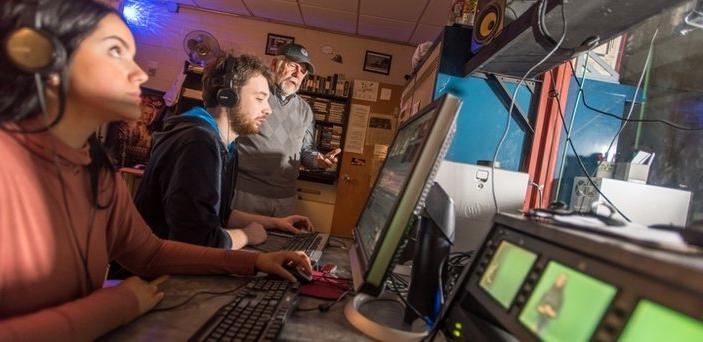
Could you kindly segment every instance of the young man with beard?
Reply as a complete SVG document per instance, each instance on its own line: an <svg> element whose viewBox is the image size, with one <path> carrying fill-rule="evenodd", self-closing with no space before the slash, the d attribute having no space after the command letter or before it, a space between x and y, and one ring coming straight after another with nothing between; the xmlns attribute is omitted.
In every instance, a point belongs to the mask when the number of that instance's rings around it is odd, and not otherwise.
<svg viewBox="0 0 703 342"><path fill-rule="evenodd" d="M233 204L234 208L256 214L280 217L291 215L296 209L296 182L301 164L309 168L329 168L337 163L337 156L342 150L336 149L326 154L322 154L313 148L314 133L314 118L310 106L296 94L308 73L314 73L314 67L310 61L308 51L300 44L290 43L279 48L279 56L273 60L272 67L274 75L274 82L269 99L272 114L262 125L258 134L240 136L237 140L238 166L238 174Z"/></svg>
<svg viewBox="0 0 703 342"><path fill-rule="evenodd" d="M266 240L265 227L297 232L293 224L308 224L310 220L301 216L290 216L283 218L273 218L250 214L230 209L231 192L236 174L232 153L227 147L237 135L255 134L272 110L268 104L270 72L257 58L244 55L237 57L226 54L206 68L203 75L203 101L206 108L197 107L165 121L163 130L154 134L154 142L150 159L135 199L135 204L146 222L158 237L206 246L237 250L248 244L259 244ZM246 226L241 229L227 229Z"/></svg>

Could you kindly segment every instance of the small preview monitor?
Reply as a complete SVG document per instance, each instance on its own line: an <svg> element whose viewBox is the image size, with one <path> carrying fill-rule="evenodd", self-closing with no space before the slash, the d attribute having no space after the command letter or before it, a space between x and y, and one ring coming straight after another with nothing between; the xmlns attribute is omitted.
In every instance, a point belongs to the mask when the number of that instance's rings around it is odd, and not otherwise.
<svg viewBox="0 0 703 342"><path fill-rule="evenodd" d="M460 98L447 94L426 107L414 117L400 127L393 142L389 148L387 157L381 169L354 230L354 247L350 252L355 287L360 291L372 295L378 295L382 289L388 270L399 247L403 242L409 225L433 182L433 176L447 149L453 133L456 116L461 104Z"/></svg>
<svg viewBox="0 0 703 342"><path fill-rule="evenodd" d="M522 311L518 320L529 330L544 341L585 341L589 340L617 292L616 287L554 261L550 261Z"/></svg>
<svg viewBox="0 0 703 342"><path fill-rule="evenodd" d="M537 258L536 254L507 241L502 241L498 247L495 254L488 265L485 272L479 282L479 286L483 289L505 309L509 308L529 272Z"/></svg>
<svg viewBox="0 0 703 342"><path fill-rule="evenodd" d="M664 306L648 300L641 300L635 308L632 314L618 340L625 342L635 341L639 342L660 341L703 341L703 321L691 317Z"/></svg>

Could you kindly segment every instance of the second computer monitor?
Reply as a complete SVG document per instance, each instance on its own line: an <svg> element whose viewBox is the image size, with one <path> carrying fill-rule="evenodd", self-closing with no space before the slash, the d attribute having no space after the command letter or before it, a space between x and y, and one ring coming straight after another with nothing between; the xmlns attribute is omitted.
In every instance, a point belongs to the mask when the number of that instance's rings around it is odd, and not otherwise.
<svg viewBox="0 0 703 342"><path fill-rule="evenodd" d="M371 191L354 231L354 246L350 253L355 287L359 291L376 296L381 292L386 276L400 245L404 242L405 236L414 216L422 206L424 197L429 189L438 166L438 162L442 160L452 136L456 117L461 103L460 99L451 95L446 95L426 107L412 119L402 125L389 149L388 156Z"/></svg>

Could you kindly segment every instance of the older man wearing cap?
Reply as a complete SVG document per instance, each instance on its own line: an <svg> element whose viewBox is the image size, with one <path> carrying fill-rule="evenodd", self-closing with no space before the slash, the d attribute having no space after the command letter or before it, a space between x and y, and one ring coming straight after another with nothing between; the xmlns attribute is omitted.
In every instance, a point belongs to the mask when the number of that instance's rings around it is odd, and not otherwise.
<svg viewBox="0 0 703 342"><path fill-rule="evenodd" d="M325 154L316 151L313 146L314 134L314 117L310 106L296 94L306 76L314 73L314 66L310 61L308 51L300 44L290 43L279 48L279 56L273 60L274 85L268 101L273 112L261 126L258 134L241 136L237 140L238 177L232 207L238 210L270 216L282 217L294 214L296 199L296 181L301 163L308 168L327 168L337 164L337 156L342 150L337 149Z"/></svg>

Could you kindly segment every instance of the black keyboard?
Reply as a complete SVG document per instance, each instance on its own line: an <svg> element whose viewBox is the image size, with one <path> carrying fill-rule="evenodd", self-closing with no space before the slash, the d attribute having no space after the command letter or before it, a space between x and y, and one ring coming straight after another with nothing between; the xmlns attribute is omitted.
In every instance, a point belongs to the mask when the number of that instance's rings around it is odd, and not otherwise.
<svg viewBox="0 0 703 342"><path fill-rule="evenodd" d="M323 251L327 244L329 238L329 234L313 232L313 233L293 235L287 246L283 249L294 251L303 251L306 253L313 263L318 263L322 255Z"/></svg>
<svg viewBox="0 0 703 342"><path fill-rule="evenodd" d="M188 341L275 341L281 330L286 320L293 311L298 291L297 285L284 280L276 280L266 278L253 280L244 288L237 293L233 301L219 309Z"/></svg>

